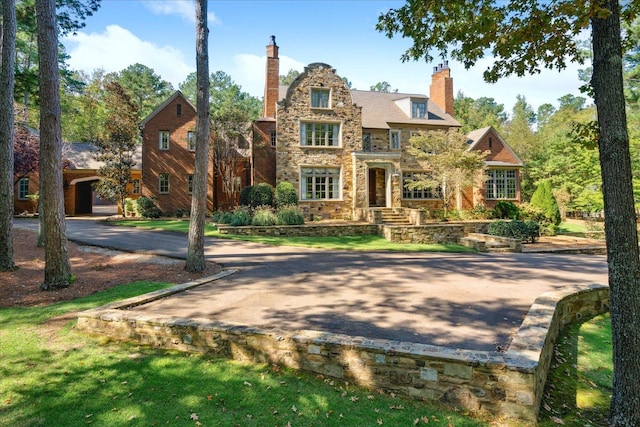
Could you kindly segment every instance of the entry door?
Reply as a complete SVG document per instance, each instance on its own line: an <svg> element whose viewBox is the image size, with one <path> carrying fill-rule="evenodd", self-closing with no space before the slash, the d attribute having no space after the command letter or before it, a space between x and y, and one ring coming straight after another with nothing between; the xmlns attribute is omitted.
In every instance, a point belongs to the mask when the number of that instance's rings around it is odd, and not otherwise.
<svg viewBox="0 0 640 427"><path fill-rule="evenodd" d="M368 169L368 191L369 207L373 207L377 206L377 202L376 179L377 174L376 173L376 169Z"/></svg>

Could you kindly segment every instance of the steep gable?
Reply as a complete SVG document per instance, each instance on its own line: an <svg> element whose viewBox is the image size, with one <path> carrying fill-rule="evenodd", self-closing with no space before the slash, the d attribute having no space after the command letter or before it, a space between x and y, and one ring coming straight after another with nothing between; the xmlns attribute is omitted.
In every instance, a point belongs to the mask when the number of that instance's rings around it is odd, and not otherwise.
<svg viewBox="0 0 640 427"><path fill-rule="evenodd" d="M485 160L487 166L523 166L523 162L492 126L483 128L472 131L467 136L469 140L469 150L490 151Z"/></svg>

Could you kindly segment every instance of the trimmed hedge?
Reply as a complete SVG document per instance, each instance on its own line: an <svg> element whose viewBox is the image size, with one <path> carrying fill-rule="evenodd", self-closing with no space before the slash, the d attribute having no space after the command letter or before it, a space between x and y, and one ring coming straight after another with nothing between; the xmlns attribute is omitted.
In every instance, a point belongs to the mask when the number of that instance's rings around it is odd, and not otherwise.
<svg viewBox="0 0 640 427"><path fill-rule="evenodd" d="M491 223L488 228L487 234L504 237L519 239L523 241L529 241L533 243L536 241L540 234L540 227L538 223L534 221L529 221L514 220L510 221L496 221Z"/></svg>

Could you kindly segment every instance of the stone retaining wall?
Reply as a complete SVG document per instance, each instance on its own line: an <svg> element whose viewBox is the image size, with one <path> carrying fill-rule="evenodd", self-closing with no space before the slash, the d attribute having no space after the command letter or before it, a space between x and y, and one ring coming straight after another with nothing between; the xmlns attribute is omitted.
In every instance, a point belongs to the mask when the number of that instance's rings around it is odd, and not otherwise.
<svg viewBox="0 0 640 427"><path fill-rule="evenodd" d="M435 224L408 226L382 226L382 232L385 239L392 242L407 243L440 243L445 244L458 243L467 235L471 233L486 233L490 222L488 221L471 221L467 222L455 223L450 222L445 224L440 223Z"/></svg>
<svg viewBox="0 0 640 427"><path fill-rule="evenodd" d="M532 420L536 419L558 331L568 323L608 311L608 287L590 284L547 294L537 298L507 353L463 350L406 342L349 336L318 331L288 331L233 325L211 319L193 319L152 316L135 311L136 306L177 291L171 288L80 313L77 328L83 330L163 348L212 353L243 361L258 363L273 363L351 381L367 387L382 388L408 397L442 402L448 405L474 411L486 411L497 415ZM181 291L204 282L200 281L179 285Z"/></svg>
<svg viewBox="0 0 640 427"><path fill-rule="evenodd" d="M334 225L329 226L325 225L319 225L306 224L302 225L270 226L242 226L238 227L226 226L218 226L219 234L251 235L278 236L287 236L291 237L308 236L316 237L325 236L346 236L369 235L375 235L379 234L378 225L372 224L356 224Z"/></svg>

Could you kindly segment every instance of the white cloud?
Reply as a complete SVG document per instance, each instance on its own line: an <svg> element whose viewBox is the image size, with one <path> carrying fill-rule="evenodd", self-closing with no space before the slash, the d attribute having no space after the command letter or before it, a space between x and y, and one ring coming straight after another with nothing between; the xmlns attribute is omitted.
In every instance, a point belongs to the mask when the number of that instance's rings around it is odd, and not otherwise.
<svg viewBox="0 0 640 427"><path fill-rule="evenodd" d="M156 0L152 1L144 1L143 3L147 9L158 15L177 15L182 19L190 23L195 23L195 5L193 1L173 1ZM214 13L208 11L208 23L219 23Z"/></svg>
<svg viewBox="0 0 640 427"><path fill-rule="evenodd" d="M164 79L172 83L175 88L184 80L189 73L195 71L195 67L187 63L183 53L178 49L172 46L159 46L147 41L142 40L129 31L117 25L109 25L103 33L84 33L79 31L77 35L67 37L63 41L70 56L68 63L71 69L80 70L90 73L94 70L101 68L108 72L118 72L135 63L141 63L151 68Z"/></svg>

